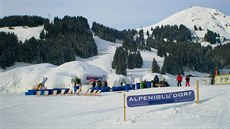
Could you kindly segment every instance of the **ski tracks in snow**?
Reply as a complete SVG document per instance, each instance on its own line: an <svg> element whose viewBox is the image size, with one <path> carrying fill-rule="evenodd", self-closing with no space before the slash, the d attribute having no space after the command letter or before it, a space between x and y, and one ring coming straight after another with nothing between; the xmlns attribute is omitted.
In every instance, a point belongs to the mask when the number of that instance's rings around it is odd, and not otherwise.
<svg viewBox="0 0 230 129"><path fill-rule="evenodd" d="M195 104L195 102L188 102L171 104L167 104L159 106L155 105L142 107L132 108L128 109L127 114L128 112L127 119L127 125L134 125L138 123L152 122L155 127L163 127L157 123L162 123L162 121L167 121L169 124L171 120L172 121L178 120L178 124L176 121L175 125L178 125L178 128L185 128L183 127L189 128L193 127L194 128L211 128L226 129L230 127L230 105L229 101L230 99L230 91L223 87L223 89L211 93L206 96L201 95L199 104ZM208 91L202 91L207 89L202 88L200 93L205 92L210 92ZM121 120L117 120L118 123L122 121L122 118ZM181 124L181 122L182 121L185 123ZM208 123L213 123L211 124L206 124ZM137 112L139 113L134 113Z"/></svg>
<svg viewBox="0 0 230 129"><path fill-rule="evenodd" d="M174 104L167 104L163 106L165 107L159 106L162 108L154 108L153 106L153 109L147 111L142 113L143 114L138 114L137 116L133 116L130 118L129 119L132 123L149 120L150 121L155 121L153 122L161 121L163 120L172 118L179 113L180 113L184 112L185 108L190 105L192 105L192 103L190 102L186 103ZM155 105L156 107L158 106L156 105Z"/></svg>

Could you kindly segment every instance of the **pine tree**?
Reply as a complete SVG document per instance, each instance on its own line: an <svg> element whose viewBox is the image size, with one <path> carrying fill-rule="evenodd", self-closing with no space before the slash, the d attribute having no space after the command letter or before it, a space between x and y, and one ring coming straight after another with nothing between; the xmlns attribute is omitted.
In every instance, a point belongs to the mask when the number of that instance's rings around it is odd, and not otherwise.
<svg viewBox="0 0 230 129"><path fill-rule="evenodd" d="M136 55L136 60L135 58L136 63L135 64L136 68L142 68L143 62L143 60L139 51L138 51Z"/></svg>
<svg viewBox="0 0 230 129"><path fill-rule="evenodd" d="M137 41L135 41L134 37L135 31L133 30L127 30L129 31L124 31L124 36L125 34L123 41L122 47L123 47L128 50L131 50L129 51L133 52L137 51Z"/></svg>
<svg viewBox="0 0 230 129"><path fill-rule="evenodd" d="M146 34L149 38L150 35L148 30L147 30Z"/></svg>
<svg viewBox="0 0 230 129"><path fill-rule="evenodd" d="M127 74L127 70L126 72L127 66L127 52L121 47L119 48L118 49L118 58L117 56L118 60L118 61L116 65L116 74L118 74L126 76Z"/></svg>
<svg viewBox="0 0 230 129"><path fill-rule="evenodd" d="M1 55L0 56L0 66L2 69L6 69L7 65L7 56L5 51L2 51Z"/></svg>
<svg viewBox="0 0 230 129"><path fill-rule="evenodd" d="M143 29L139 30L139 45L141 46L145 45L144 34L143 30L141 30Z"/></svg>
<svg viewBox="0 0 230 129"><path fill-rule="evenodd" d="M116 49L113 59L112 64L112 68L115 69L116 69L118 63L119 57L119 47L117 48Z"/></svg>
<svg viewBox="0 0 230 129"><path fill-rule="evenodd" d="M128 58L128 69L134 69L135 67L135 55L131 53L129 53Z"/></svg>
<svg viewBox="0 0 230 129"><path fill-rule="evenodd" d="M159 65L158 65L156 60L155 59L154 57L152 63L152 69L151 67L152 73L160 73L160 69Z"/></svg>
<svg viewBox="0 0 230 129"><path fill-rule="evenodd" d="M164 65L163 66L161 69L160 73L162 74L166 74L166 69Z"/></svg>
<svg viewBox="0 0 230 129"><path fill-rule="evenodd" d="M44 29L43 29L40 34L40 39L44 39L45 37L45 33Z"/></svg>
<svg viewBox="0 0 230 129"><path fill-rule="evenodd" d="M126 72L128 60L128 55L124 48L120 47L119 46L116 50L112 63L112 68L115 68L116 70L116 74L124 75L126 76L127 74L127 70Z"/></svg>
<svg viewBox="0 0 230 129"><path fill-rule="evenodd" d="M163 57L164 55L163 51L163 47L160 45L159 45L157 53L158 56Z"/></svg>

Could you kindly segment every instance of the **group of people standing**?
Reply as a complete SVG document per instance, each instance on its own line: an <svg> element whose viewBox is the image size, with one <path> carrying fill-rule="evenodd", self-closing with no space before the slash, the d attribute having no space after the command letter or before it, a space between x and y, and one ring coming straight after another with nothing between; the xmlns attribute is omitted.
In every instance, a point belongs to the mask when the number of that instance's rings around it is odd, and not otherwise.
<svg viewBox="0 0 230 129"><path fill-rule="evenodd" d="M180 74L178 74L176 81L177 79L177 86L180 87L181 87L181 83L183 79L182 75ZM186 87L190 87L190 76L188 74L185 78L186 82L186 86L185 84Z"/></svg>
<svg viewBox="0 0 230 129"><path fill-rule="evenodd" d="M163 78L165 77L160 76L160 77L159 79L158 75L155 75L154 79L152 81L152 87L159 87L160 86L161 87L166 87L170 86L168 82ZM158 85L158 86L157 86L157 85Z"/></svg>
<svg viewBox="0 0 230 129"><path fill-rule="evenodd" d="M108 84L106 80L102 82L101 80L96 80L98 81L94 81L92 84L93 88L96 88L96 86L103 86L108 87Z"/></svg>

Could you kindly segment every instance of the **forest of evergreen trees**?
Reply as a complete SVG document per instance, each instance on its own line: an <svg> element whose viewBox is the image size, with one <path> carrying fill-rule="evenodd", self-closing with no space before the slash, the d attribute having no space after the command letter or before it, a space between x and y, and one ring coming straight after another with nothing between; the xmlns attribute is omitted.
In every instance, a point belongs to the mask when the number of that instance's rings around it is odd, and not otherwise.
<svg viewBox="0 0 230 129"><path fill-rule="evenodd" d="M192 35L190 30L185 26L181 24L179 27L176 25L172 25L174 26L167 25L163 26L163 24L161 27L157 26L157 27L153 29L151 28L152 33L148 32L147 33L148 37L153 37L155 40L160 41L167 40L167 42L184 42L191 41L192 39Z"/></svg>
<svg viewBox="0 0 230 129"><path fill-rule="evenodd" d="M213 49L209 46L210 47L202 47L200 43L195 43L191 42L192 38L191 33L188 28L182 25L181 24L178 28L175 24L174 26L165 26L157 27L154 29L152 29L152 35L149 34L148 39L147 37L146 44L149 46L154 48L158 50L157 55L163 57L165 57L165 59L161 72L164 73L166 72L175 75L179 73L185 74L184 73L184 67L188 67L192 70L211 73L214 69L215 67L219 67L220 68L224 66L229 65L227 59L228 58L223 58L223 55L228 55L230 54L226 51L221 51L220 46ZM221 45L226 47L228 47L225 45ZM167 40L164 39L167 38ZM169 55L166 54L169 53Z"/></svg>
<svg viewBox="0 0 230 129"><path fill-rule="evenodd" d="M124 33L115 29L107 27L101 24L94 22L93 22L92 26L92 30L95 34L96 35L100 38L108 41L115 42L116 40L117 39L122 40L120 39L124 39Z"/></svg>
<svg viewBox="0 0 230 129"><path fill-rule="evenodd" d="M93 36L90 30L87 19L80 17L72 17L66 16L62 19L55 17L54 22L50 22L43 18L44 28L46 29L42 31L40 35L41 39L42 40L38 40L33 37L31 39L27 40L23 43L18 40L16 35L8 33L2 32L0 34L0 66L4 69L12 65L17 61L21 62L36 63L51 63L57 65L63 64L63 63L75 60L75 55L85 58L91 57L98 54L97 47L93 38ZM8 25L14 25L15 22L20 21L21 17L16 16L11 18L7 18ZM31 21L36 21L38 17L32 16L27 19L31 19ZM26 25L22 22L17 24L19 26ZM35 26L36 24L31 25Z"/></svg>
<svg viewBox="0 0 230 129"><path fill-rule="evenodd" d="M7 16L1 19L0 20L0 27L5 27L20 26L24 26L35 27L41 25L43 25L45 21L46 22L50 20L43 18L39 16L31 16L23 15L25 16L17 15L15 16Z"/></svg>
<svg viewBox="0 0 230 129"><path fill-rule="evenodd" d="M116 74L125 75L126 77L127 73L126 69L142 68L143 62L143 60L139 51L135 52L131 52L123 47L118 47L116 50L112 63L112 68L115 69L116 69Z"/></svg>
<svg viewBox="0 0 230 129"><path fill-rule="evenodd" d="M144 33L143 30L140 30L139 32L133 29L134 30L127 30L119 31L115 29L110 28L95 22L94 22L92 26L92 30L95 34L96 35L105 40L114 42L115 41L118 39L123 41L122 46L122 47L117 48L112 62L112 68L115 69L117 74L127 75L126 69L129 68L127 69L141 68L143 64L143 60L142 58L139 50L151 50L151 48L150 47L145 45Z"/></svg>
<svg viewBox="0 0 230 129"><path fill-rule="evenodd" d="M204 37L204 40L211 43L212 44L220 43L220 35L208 29L207 32Z"/></svg>
<svg viewBox="0 0 230 129"><path fill-rule="evenodd" d="M133 29L131 31L130 29L128 30L119 31L115 29L107 27L101 24L94 22L93 21L92 30L93 32L102 39L109 41L114 42L117 40L122 40L123 42L123 47L130 50L131 51L137 51L137 49L144 50L150 50L150 47L145 45L144 33L143 30L138 31ZM133 37L137 36L136 37L136 38Z"/></svg>
<svg viewBox="0 0 230 129"><path fill-rule="evenodd" d="M122 46L116 49L112 64L112 68L116 69L117 74L127 75L126 69L141 68L144 63L139 50L146 50L151 51L151 47L157 49L157 56L166 57L161 70L155 59L153 59L152 66L152 72L169 73L173 74L184 73L184 67L190 68L192 70L211 73L215 67L230 66L230 44L221 45L213 49L210 46L206 47L201 46L200 43L193 43L192 35L189 29L182 25L178 26L176 25L170 26L170 25L158 27L146 32L147 39L144 38L144 30L126 30L120 31L110 28L98 23L94 22L91 29L86 18L80 16L76 17L65 16L64 18L55 17L52 23L47 19L36 16L10 16L0 19L0 27L23 26L33 26L44 25L44 29L40 35L40 40L33 38L27 40L23 43L17 39L17 36L11 33L0 32L0 67L4 69L15 64L16 61L20 62L37 63L51 63L57 65L63 64L63 63L75 60L75 55L85 58L89 58L98 54L97 47L93 38L93 33L103 39L114 42L118 39L123 41ZM204 38L207 41L214 43L218 42L219 34L213 32L208 30ZM197 31L201 29L201 28L196 27Z"/></svg>
<svg viewBox="0 0 230 129"><path fill-rule="evenodd" d="M230 50L229 52L230 48L230 44L224 44L226 45L221 45L214 48L214 49L207 52L207 56L213 60L211 61L218 62L222 65L224 66L228 66L229 68L230 64Z"/></svg>
<svg viewBox="0 0 230 129"><path fill-rule="evenodd" d="M17 35L11 34L7 34L3 32L0 32L0 67L4 69L7 67L14 65L15 61L17 61L17 57L19 45L18 40L16 36Z"/></svg>

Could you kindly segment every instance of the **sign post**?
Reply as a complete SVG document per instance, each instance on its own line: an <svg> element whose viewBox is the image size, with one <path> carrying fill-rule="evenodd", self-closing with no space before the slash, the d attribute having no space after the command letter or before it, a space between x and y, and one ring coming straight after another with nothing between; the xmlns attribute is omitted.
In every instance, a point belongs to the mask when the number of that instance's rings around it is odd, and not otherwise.
<svg viewBox="0 0 230 129"><path fill-rule="evenodd" d="M125 92L124 94L124 122L126 122L126 102L125 99L126 101L125 96Z"/></svg>
<svg viewBox="0 0 230 129"><path fill-rule="evenodd" d="M196 104L200 103L199 102L199 90L198 79L196 82Z"/></svg>

